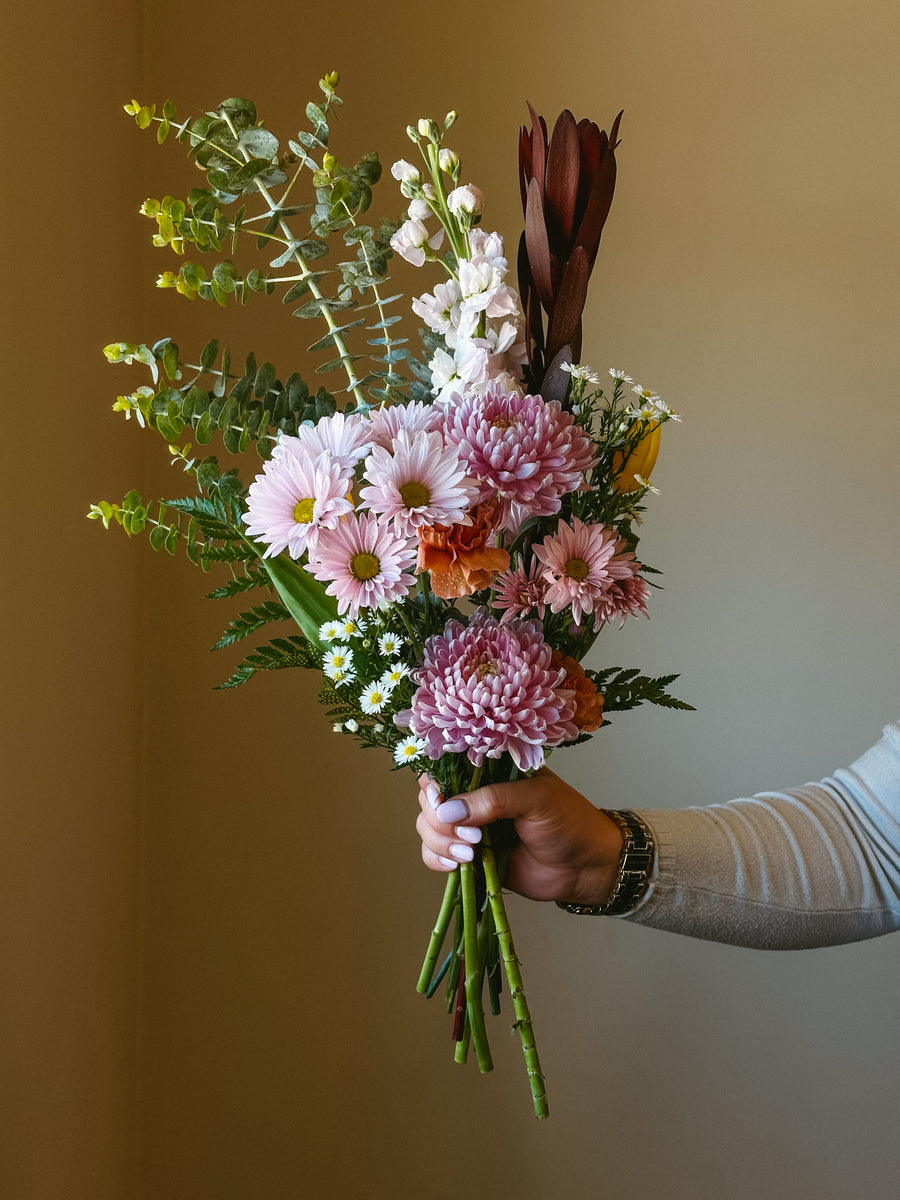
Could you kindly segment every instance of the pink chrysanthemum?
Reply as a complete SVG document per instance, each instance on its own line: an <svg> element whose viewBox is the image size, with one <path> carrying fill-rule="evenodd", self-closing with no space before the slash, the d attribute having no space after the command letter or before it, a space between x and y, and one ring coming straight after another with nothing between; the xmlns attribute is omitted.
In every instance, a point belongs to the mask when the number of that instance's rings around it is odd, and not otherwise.
<svg viewBox="0 0 900 1200"><path fill-rule="evenodd" d="M646 581L636 573L627 577L616 580L610 587L595 615L598 621L611 621L620 617L623 626L627 617L641 615L648 616L647 605L650 595L650 590ZM639 568L639 563L633 562L635 573Z"/></svg>
<svg viewBox="0 0 900 1200"><path fill-rule="evenodd" d="M306 454L284 453L269 460L249 488L247 498L248 508L244 518L249 533L268 544L264 556L271 557L286 549L294 559L313 547L321 529L334 529L342 516L352 511L352 503L346 498L351 483L337 462L330 462L324 454L314 461Z"/></svg>
<svg viewBox="0 0 900 1200"><path fill-rule="evenodd" d="M388 525L380 524L374 514L363 514L340 522L335 529L320 532L308 569L318 580L328 582L327 593L337 598L339 614L349 612L354 620L361 608L375 608L402 598L416 581L409 569L414 566L416 555L415 543L408 538L399 536Z"/></svg>
<svg viewBox="0 0 900 1200"><path fill-rule="evenodd" d="M455 448L445 447L441 433L422 431L411 434L403 429L393 441L391 452L380 446L375 447L365 463L365 474L370 484L360 490L361 501L373 512L392 520L398 533L408 535L423 526L450 525L467 521L466 512L477 489L460 460Z"/></svg>
<svg viewBox="0 0 900 1200"><path fill-rule="evenodd" d="M503 506L504 525L511 503L518 503L536 515L551 515L559 511L561 497L582 485L584 473L595 463L595 450L590 438L556 402L545 402L541 397L489 391L483 396L467 396L446 412L445 439L456 447L469 472L481 485L479 500L497 493Z"/></svg>
<svg viewBox="0 0 900 1200"><path fill-rule="evenodd" d="M431 431L439 429L443 419L443 412L439 407L431 404L427 405L420 401L415 401L408 404L396 404L375 409L371 413L369 421L371 442L389 450L394 440L403 429L412 434L420 430Z"/></svg>
<svg viewBox="0 0 900 1200"><path fill-rule="evenodd" d="M273 457L299 453L315 459L324 452L330 460L338 462L344 471L351 471L357 461L367 453L372 440L369 422L357 414L346 415L338 410L333 415L323 417L314 425L300 425L296 437L282 436L277 441Z"/></svg>
<svg viewBox="0 0 900 1200"><path fill-rule="evenodd" d="M566 672L552 666L552 653L537 622L516 620L504 625L480 609L466 627L454 620L425 643L423 664L413 676L417 686L410 709L401 717L424 742L427 756L435 760L448 753L465 753L472 763L480 766L486 758L498 758L507 751L520 770L536 770L544 760L544 747L554 746L579 736L573 721L575 693L561 686Z"/></svg>
<svg viewBox="0 0 900 1200"><path fill-rule="evenodd" d="M500 618L502 623L507 623L515 617L523 616L533 612L542 619L546 609L545 598L548 585L544 577L542 564L534 559L527 574L522 566L506 571L495 579L493 586L496 592L492 602L493 608L505 610Z"/></svg>
<svg viewBox="0 0 900 1200"><path fill-rule="evenodd" d="M614 582L632 577L637 567L632 553L625 551L615 531L602 525L586 525L575 516L571 526L560 520L556 533L548 536L543 543L533 546L533 552L543 565L545 579L550 583L545 599L554 613L571 606L575 623L580 625L585 615L594 614L601 620L606 619L604 612L607 596Z"/></svg>

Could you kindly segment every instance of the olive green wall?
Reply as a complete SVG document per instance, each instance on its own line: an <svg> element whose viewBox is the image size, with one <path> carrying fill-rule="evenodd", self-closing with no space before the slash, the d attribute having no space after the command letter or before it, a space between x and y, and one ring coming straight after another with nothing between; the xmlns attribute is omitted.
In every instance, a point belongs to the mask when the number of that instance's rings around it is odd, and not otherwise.
<svg viewBox="0 0 900 1200"><path fill-rule="evenodd" d="M408 152L404 126L419 116L461 112L453 141L488 200L486 224L517 238L516 138L527 100L552 117L563 105L606 124L624 107L618 188L593 284L584 356L598 370L620 366L658 391L685 419L667 430L641 549L665 574L649 621L603 635L595 661L683 673L677 689L699 713L631 713L553 765L602 804L700 804L820 777L860 753L899 712L896 619L900 343L897 209L900 11L895 3L648 1L457 4L446 14L410 5L222 4L197 11L160 0L104 12L39 3L21 11L7 73L4 477L7 481L4 734L10 766L2 809L0 1012L0 1194L19 1200L279 1200L303 1196L450 1200L476 1175L502 1197L792 1198L879 1200L897 1188L897 940L812 952L768 955L689 941L615 922L579 922L550 907L509 902L551 1092L551 1120L534 1123L517 1046L494 1021L495 1074L453 1066L445 1017L412 987L441 885L419 864L412 784L334 735L317 708L313 678L287 672L223 694L211 690L235 661L206 653L229 614L201 597L209 585L191 566L83 521L90 500L174 489L163 446L109 412L115 394L141 380L102 363L103 343L173 335L186 350L214 334L291 372L308 334L276 302L226 312L153 289L164 256L150 250L138 203L192 179L179 147L158 149L119 110L132 93L193 111L235 94L250 94L276 134L292 135L323 71L341 69L345 102L334 145L343 158L377 147L387 163ZM400 200L387 179L378 203L393 214Z"/></svg>

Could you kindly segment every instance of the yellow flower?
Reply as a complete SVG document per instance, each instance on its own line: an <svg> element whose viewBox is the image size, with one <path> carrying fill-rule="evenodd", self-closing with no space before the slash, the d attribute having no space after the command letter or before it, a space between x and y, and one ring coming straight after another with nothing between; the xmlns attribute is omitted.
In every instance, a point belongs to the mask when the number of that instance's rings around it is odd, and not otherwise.
<svg viewBox="0 0 900 1200"><path fill-rule="evenodd" d="M652 423L648 420L642 420L641 425L643 430L642 435L634 449L626 457L622 452L616 455L613 463L615 475L612 486L620 493L627 493L638 490L641 485L635 477L640 476L642 480L648 481L655 466L659 451L661 426L659 422Z"/></svg>

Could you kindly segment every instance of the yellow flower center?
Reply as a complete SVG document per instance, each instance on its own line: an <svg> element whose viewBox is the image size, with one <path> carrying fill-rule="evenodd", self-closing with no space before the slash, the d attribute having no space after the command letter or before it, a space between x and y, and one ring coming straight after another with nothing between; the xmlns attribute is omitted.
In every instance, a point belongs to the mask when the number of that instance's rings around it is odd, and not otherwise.
<svg viewBox="0 0 900 1200"><path fill-rule="evenodd" d="M427 486L417 481L411 481L406 483L399 488L399 493L402 500L407 509L413 509L427 505L431 499L431 493Z"/></svg>
<svg viewBox="0 0 900 1200"><path fill-rule="evenodd" d="M478 664L475 668L475 674L480 679L490 676L494 676L498 674L497 664L492 659Z"/></svg>
<svg viewBox="0 0 900 1200"><path fill-rule="evenodd" d="M354 555L351 559L349 565L351 573L356 580L363 582L374 578L380 573L380 562L377 556L369 552L361 552Z"/></svg>
<svg viewBox="0 0 900 1200"><path fill-rule="evenodd" d="M497 416L491 423L492 428L504 430L514 428L516 428L517 422L514 420L501 416Z"/></svg>
<svg viewBox="0 0 900 1200"><path fill-rule="evenodd" d="M582 558L571 558L565 563L564 574L565 576L579 582L583 581L589 575L589 568L587 563Z"/></svg>
<svg viewBox="0 0 900 1200"><path fill-rule="evenodd" d="M299 501L295 507L293 515L296 522L304 524L310 523L313 519L315 498L304 498Z"/></svg>

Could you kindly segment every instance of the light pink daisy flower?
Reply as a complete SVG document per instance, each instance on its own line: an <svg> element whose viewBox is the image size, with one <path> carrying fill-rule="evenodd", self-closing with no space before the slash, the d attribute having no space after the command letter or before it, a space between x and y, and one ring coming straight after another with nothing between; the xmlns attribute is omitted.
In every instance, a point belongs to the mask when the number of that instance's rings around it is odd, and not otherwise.
<svg viewBox="0 0 900 1200"><path fill-rule="evenodd" d="M350 483L338 462L330 462L324 454L313 460L307 454L285 453L269 460L248 489L247 508L244 518L249 533L267 544L263 557L271 557L287 549L292 558L296 559L313 547L321 530L334 528L345 514L352 512L353 506L347 498Z"/></svg>
<svg viewBox="0 0 900 1200"><path fill-rule="evenodd" d="M443 412L437 406L416 401L408 404L397 404L374 409L369 420L371 442L389 450L395 437L404 429L411 434L420 430L431 431L439 429L443 419Z"/></svg>
<svg viewBox="0 0 900 1200"><path fill-rule="evenodd" d="M544 760L544 749L578 737L574 722L574 691L562 687L566 671L552 667L552 650L544 640L539 623L516 620L504 625L480 609L466 627L452 619L441 634L429 638L425 645L422 665L412 676L417 685L410 709L396 716L397 723L406 725L424 742L426 755L435 760L448 753L465 753L472 763L480 766L486 758L498 758L507 751L521 771L537 770Z"/></svg>
<svg viewBox="0 0 900 1200"><path fill-rule="evenodd" d="M624 550L622 542L614 530L601 525L586 525L574 516L571 526L561 519L555 534L549 535L541 544L533 546L533 552L543 565L545 578L550 584L544 599L554 613L571 606L575 623L580 625L585 615L594 614L601 620L605 619L606 596L614 582L632 577L637 569L633 554Z"/></svg>
<svg viewBox="0 0 900 1200"><path fill-rule="evenodd" d="M421 430L412 434L402 429L392 443L391 452L380 446L374 448L365 463L365 475L370 484L360 490L361 501L366 507L392 521L398 534L409 535L422 526L447 525L467 522L466 512L477 489L475 482L469 479L454 447L445 447L441 433Z"/></svg>
<svg viewBox="0 0 900 1200"><path fill-rule="evenodd" d="M535 515L551 515L559 511L562 496L577 489L583 482L584 473L594 465L595 451L590 438L556 402L547 403L541 397L489 391L484 395L465 397L446 413L445 436L448 443L455 445L469 472L481 485L479 500L497 494L501 501L504 525L514 502L521 505Z"/></svg>
<svg viewBox="0 0 900 1200"><path fill-rule="evenodd" d="M611 621L621 617L620 628L624 623L628 616L648 615L647 606L650 596L650 589L646 581L636 573L627 577L617 580L611 585L595 615L598 621ZM634 572L639 571L639 563L633 562Z"/></svg>
<svg viewBox="0 0 900 1200"><path fill-rule="evenodd" d="M314 425L300 425L296 437L283 436L278 439L272 457L282 457L285 453L307 455L314 459L324 453L332 460L337 461L345 472L351 472L357 461L367 453L371 443L371 432L368 421L357 414L348 414L338 411L332 415L323 417Z"/></svg>
<svg viewBox="0 0 900 1200"><path fill-rule="evenodd" d="M310 559L309 570L318 580L329 583L325 591L337 599L339 615L348 612L354 620L362 608L375 608L402 598L415 583L415 577L408 572L415 566L416 544L410 539L397 535L389 525L380 524L375 514L363 514L340 522L333 530L321 531Z"/></svg>
<svg viewBox="0 0 900 1200"><path fill-rule="evenodd" d="M492 586L496 590L492 603L493 608L505 610L500 619L503 624L507 623L514 618L535 612L542 620L546 609L545 598L548 585L544 577L542 564L534 559L527 574L522 566L507 571L497 577Z"/></svg>

